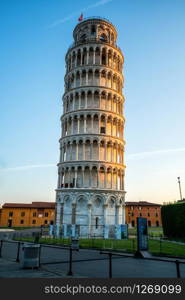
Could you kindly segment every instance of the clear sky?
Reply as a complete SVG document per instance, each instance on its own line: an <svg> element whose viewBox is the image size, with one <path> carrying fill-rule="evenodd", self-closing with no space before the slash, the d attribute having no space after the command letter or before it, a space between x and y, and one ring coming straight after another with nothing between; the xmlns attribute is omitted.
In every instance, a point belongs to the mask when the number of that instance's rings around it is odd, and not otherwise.
<svg viewBox="0 0 185 300"><path fill-rule="evenodd" d="M121 48L125 57L124 73L125 79L124 95L126 99L125 106L126 123L125 132L126 143L125 156L126 170L125 185L127 201L151 201L160 203L179 199L177 176L181 177L183 197L185 197L185 24L185 0L73 0L69 1L55 0L0 0L0 147L0 200L2 202L55 201L55 190L57 183L57 165L59 158L60 117L62 112L62 105L61 98L63 93L65 68L64 59L68 47L72 42L72 32L82 11L85 17L96 16L107 17L118 29L118 44Z"/></svg>

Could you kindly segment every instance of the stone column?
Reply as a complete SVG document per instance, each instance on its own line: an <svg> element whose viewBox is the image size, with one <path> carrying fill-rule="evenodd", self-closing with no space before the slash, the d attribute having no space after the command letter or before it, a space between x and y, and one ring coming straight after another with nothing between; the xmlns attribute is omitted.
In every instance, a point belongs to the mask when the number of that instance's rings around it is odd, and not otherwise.
<svg viewBox="0 0 185 300"><path fill-rule="evenodd" d="M79 128L80 126L80 119L78 115L77 120L77 134L81 133L80 132Z"/></svg>
<svg viewBox="0 0 185 300"><path fill-rule="evenodd" d="M86 85L88 85L88 71L86 71Z"/></svg>
<svg viewBox="0 0 185 300"><path fill-rule="evenodd" d="M100 65L102 65L102 48L100 48Z"/></svg>
<svg viewBox="0 0 185 300"><path fill-rule="evenodd" d="M72 56L71 54L70 61L70 70L72 70Z"/></svg>
<svg viewBox="0 0 185 300"><path fill-rule="evenodd" d="M113 143L111 143L111 162L114 162L114 150Z"/></svg>
<svg viewBox="0 0 185 300"><path fill-rule="evenodd" d="M85 93L85 108L87 108L87 90Z"/></svg>
<svg viewBox="0 0 185 300"><path fill-rule="evenodd" d="M111 136L113 136L113 119L111 119Z"/></svg>
<svg viewBox="0 0 185 300"><path fill-rule="evenodd" d="M97 188L99 188L99 179L100 181L99 175L99 171L100 171L98 166L97 171Z"/></svg>
<svg viewBox="0 0 185 300"><path fill-rule="evenodd" d="M105 142L104 147L105 145L104 154L104 159L106 162L107 158L107 142Z"/></svg>
<svg viewBox="0 0 185 300"><path fill-rule="evenodd" d="M116 189L118 189L118 169L116 172Z"/></svg>
<svg viewBox="0 0 185 300"><path fill-rule="evenodd" d="M105 169L104 174L104 187L106 190L107 186L106 188L107 176L107 169Z"/></svg>
<svg viewBox="0 0 185 300"><path fill-rule="evenodd" d="M89 183L90 187L94 186L92 184L92 167L89 168L90 174L90 185Z"/></svg>
<svg viewBox="0 0 185 300"><path fill-rule="evenodd" d="M91 218L91 214L92 204L88 204L88 234L90 238L91 236L91 222L92 222Z"/></svg>
<svg viewBox="0 0 185 300"><path fill-rule="evenodd" d="M83 140L83 160L85 160L85 142Z"/></svg>
<svg viewBox="0 0 185 300"><path fill-rule="evenodd" d="M116 138L118 135L118 120L116 118Z"/></svg>
<svg viewBox="0 0 185 300"><path fill-rule="evenodd" d="M73 144L71 141L70 146L70 160L73 160L72 150Z"/></svg>
<svg viewBox="0 0 185 300"><path fill-rule="evenodd" d="M108 63L108 52L106 47L105 52L105 64L107 67Z"/></svg>
<svg viewBox="0 0 185 300"><path fill-rule="evenodd" d="M87 51L87 66L89 63L89 48Z"/></svg>
<svg viewBox="0 0 185 300"><path fill-rule="evenodd" d="M57 188L60 188L61 187L60 183L61 179L61 174L59 170L58 171L58 177Z"/></svg>
<svg viewBox="0 0 185 300"><path fill-rule="evenodd" d="M82 66L83 53L83 50L80 51L81 55L80 64Z"/></svg>
<svg viewBox="0 0 185 300"><path fill-rule="evenodd" d="M63 160L63 147L64 146L60 145L60 155L59 162L62 162Z"/></svg>
<svg viewBox="0 0 185 300"><path fill-rule="evenodd" d="M75 51L75 67L77 67L77 53Z"/></svg>
<svg viewBox="0 0 185 300"><path fill-rule="evenodd" d="M99 161L101 157L100 156L100 141L98 141L98 159Z"/></svg>
<svg viewBox="0 0 185 300"><path fill-rule="evenodd" d="M77 188L77 168L75 166L75 188Z"/></svg>
<svg viewBox="0 0 185 300"><path fill-rule="evenodd" d="M91 133L93 133L93 121L94 117L95 116L91 115Z"/></svg>
<svg viewBox="0 0 185 300"><path fill-rule="evenodd" d="M107 225L107 209L108 205L106 204L103 205L104 211L103 209L104 213L104 225Z"/></svg>
<svg viewBox="0 0 185 300"><path fill-rule="evenodd" d="M85 173L85 169L86 168L82 167L82 178L83 184L82 182L82 187L84 187L85 180L85 176L84 171Z"/></svg>
<svg viewBox="0 0 185 300"><path fill-rule="evenodd" d="M68 169L69 177L68 188L70 188L71 180L71 168Z"/></svg>
<svg viewBox="0 0 185 300"><path fill-rule="evenodd" d="M56 206L56 223L59 228L60 228L61 222L61 203L58 202ZM57 230L57 237L59 237L59 230Z"/></svg>
<svg viewBox="0 0 185 300"><path fill-rule="evenodd" d="M93 158L93 143L94 142L90 141L90 160L94 159Z"/></svg>
<svg viewBox="0 0 185 300"><path fill-rule="evenodd" d="M79 147L78 149L79 142L77 140L76 145L76 161L78 161L78 153Z"/></svg>
<svg viewBox="0 0 185 300"><path fill-rule="evenodd" d="M74 202L72 205L72 215L71 222L72 224L76 224L76 205Z"/></svg>
<svg viewBox="0 0 185 300"><path fill-rule="evenodd" d="M95 63L95 49L93 47L93 66Z"/></svg>
<svg viewBox="0 0 185 300"><path fill-rule="evenodd" d="M74 117L72 115L71 124L71 133L73 136L74 132Z"/></svg>
<svg viewBox="0 0 185 300"><path fill-rule="evenodd" d="M100 130L101 120L101 116L99 114L98 119L98 132L100 135Z"/></svg>
<svg viewBox="0 0 185 300"><path fill-rule="evenodd" d="M80 86L82 86L82 72L80 70L79 74L80 72Z"/></svg>
<svg viewBox="0 0 185 300"><path fill-rule="evenodd" d="M122 205L122 224L125 224L125 205Z"/></svg>
<svg viewBox="0 0 185 300"><path fill-rule="evenodd" d="M120 145L119 147L119 151L118 148L118 144L116 144L116 163L118 163L118 152L119 154L119 163L121 163L121 156Z"/></svg>
<svg viewBox="0 0 185 300"><path fill-rule="evenodd" d="M118 225L119 223L119 207L121 206L117 205L115 207L115 225Z"/></svg>
<svg viewBox="0 0 185 300"><path fill-rule="evenodd" d="M86 133L86 124L87 116L85 114L84 119L84 133Z"/></svg>

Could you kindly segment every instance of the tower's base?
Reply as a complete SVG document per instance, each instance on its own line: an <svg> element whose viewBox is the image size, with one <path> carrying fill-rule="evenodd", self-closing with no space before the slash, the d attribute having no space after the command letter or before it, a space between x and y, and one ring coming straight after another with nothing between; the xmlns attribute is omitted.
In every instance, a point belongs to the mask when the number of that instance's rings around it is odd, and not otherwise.
<svg viewBox="0 0 185 300"><path fill-rule="evenodd" d="M58 189L57 192L57 208L56 219L57 235L66 237L73 236L77 236L87 238L114 238L119 230L120 224L125 224L125 208L124 199L125 193L124 191L88 190L70 189L66 191Z"/></svg>

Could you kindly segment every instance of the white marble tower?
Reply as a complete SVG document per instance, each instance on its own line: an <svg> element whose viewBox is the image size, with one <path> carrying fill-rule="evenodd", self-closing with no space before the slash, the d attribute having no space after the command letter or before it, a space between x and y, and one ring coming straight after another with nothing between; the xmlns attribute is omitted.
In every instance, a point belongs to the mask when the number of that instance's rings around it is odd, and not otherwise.
<svg viewBox="0 0 185 300"><path fill-rule="evenodd" d="M62 134L60 141L60 159L58 165L58 185L56 191L56 224L59 232L63 232L65 236L71 234L69 228L76 228L81 237L93 236L100 237L104 237L105 225L116 225L125 223L125 207L124 200L125 196L124 185L124 176L125 172L124 157L124 126L125 120L123 115L124 101L124 97L122 91L124 79L122 73L124 58L120 48L116 45L117 34L116 30L112 23L106 19L98 17L94 17L85 19L78 23L73 32L74 42L67 51L65 60L66 62L65 91L63 97L63 114L61 118Z"/></svg>

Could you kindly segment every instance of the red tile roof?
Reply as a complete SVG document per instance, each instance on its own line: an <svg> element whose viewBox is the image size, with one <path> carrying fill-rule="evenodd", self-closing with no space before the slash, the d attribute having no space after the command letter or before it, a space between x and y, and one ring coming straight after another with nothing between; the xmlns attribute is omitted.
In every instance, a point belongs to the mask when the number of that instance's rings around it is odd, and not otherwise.
<svg viewBox="0 0 185 300"><path fill-rule="evenodd" d="M145 201L131 202L127 202L126 200L125 205L128 206L161 206L161 204L157 203L153 203Z"/></svg>
<svg viewBox="0 0 185 300"><path fill-rule="evenodd" d="M4 208L55 208L55 202L33 202L29 204L25 203L6 203L1 207Z"/></svg>

